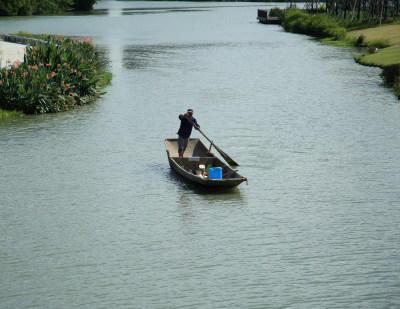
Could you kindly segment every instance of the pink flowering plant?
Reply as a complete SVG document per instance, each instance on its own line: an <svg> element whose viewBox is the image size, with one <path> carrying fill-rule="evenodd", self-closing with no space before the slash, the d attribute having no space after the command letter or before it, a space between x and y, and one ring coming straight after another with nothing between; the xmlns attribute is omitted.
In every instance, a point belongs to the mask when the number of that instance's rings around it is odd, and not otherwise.
<svg viewBox="0 0 400 309"><path fill-rule="evenodd" d="M102 94L99 89L102 81L102 73L105 66L103 54L98 51L93 44L91 38L68 38L57 36L48 40L47 44L27 46L24 61L14 63L8 68L0 69L0 108L7 110L15 110L22 111L27 114L32 114L63 111L95 101Z"/></svg>

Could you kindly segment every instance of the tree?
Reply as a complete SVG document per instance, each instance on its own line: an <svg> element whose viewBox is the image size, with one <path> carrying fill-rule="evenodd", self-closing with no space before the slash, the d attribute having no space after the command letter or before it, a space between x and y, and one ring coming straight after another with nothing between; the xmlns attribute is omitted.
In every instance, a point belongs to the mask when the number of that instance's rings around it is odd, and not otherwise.
<svg viewBox="0 0 400 309"><path fill-rule="evenodd" d="M26 15L57 14L73 9L77 11L89 11L93 9L93 5L98 1L96 0L0 0L0 16L15 16Z"/></svg>
<svg viewBox="0 0 400 309"><path fill-rule="evenodd" d="M342 18L346 19L347 12L351 13L350 20L352 21L356 20L371 21L375 21L380 23L390 17L394 17L398 16L400 11L399 0L326 0L326 7L329 14L335 15L338 20Z"/></svg>
<svg viewBox="0 0 400 309"><path fill-rule="evenodd" d="M93 5L95 4L97 0L74 0L74 9L77 11L89 11L93 9Z"/></svg>
<svg viewBox="0 0 400 309"><path fill-rule="evenodd" d="M26 1L24 0L0 0L0 16L13 16L22 15L25 7Z"/></svg>
<svg viewBox="0 0 400 309"><path fill-rule="evenodd" d="M30 1L31 5L32 14L36 15L47 14L60 13L67 10L72 8L72 4L73 4L72 0L31 0L27 0L28 2Z"/></svg>

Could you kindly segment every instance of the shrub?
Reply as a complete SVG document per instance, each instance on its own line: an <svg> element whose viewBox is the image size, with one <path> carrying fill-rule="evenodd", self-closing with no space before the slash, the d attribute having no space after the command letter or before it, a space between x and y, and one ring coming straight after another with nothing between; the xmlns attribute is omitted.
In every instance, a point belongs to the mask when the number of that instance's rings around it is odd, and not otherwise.
<svg viewBox="0 0 400 309"><path fill-rule="evenodd" d="M388 85L392 85L400 76L400 64L394 64L396 65L385 66L382 71L381 76L386 84Z"/></svg>
<svg viewBox="0 0 400 309"><path fill-rule="evenodd" d="M8 110L15 110L22 111L27 114L63 111L91 102L101 95L98 90L98 86L101 81L101 75L97 72L102 69L101 62L102 56L93 45L91 39L64 38L59 36L49 39L47 44L27 46L23 63L14 63L10 69L0 69L0 108Z"/></svg>
<svg viewBox="0 0 400 309"><path fill-rule="evenodd" d="M98 1L96 0L74 0L74 9L78 11L89 11L93 9L93 5Z"/></svg>
<svg viewBox="0 0 400 309"><path fill-rule="evenodd" d="M355 46L360 47L366 46L363 44L365 44L364 41L365 41L365 37L362 33L356 40L354 43Z"/></svg>
<svg viewBox="0 0 400 309"><path fill-rule="evenodd" d="M376 39L378 40L373 40L369 42L368 41L368 46L373 46L379 49L382 49L390 46L390 43L388 39Z"/></svg>
<svg viewBox="0 0 400 309"><path fill-rule="evenodd" d="M283 19L284 14L284 10L281 9L277 7L270 9L269 16L272 17L276 17L280 19Z"/></svg>
<svg viewBox="0 0 400 309"><path fill-rule="evenodd" d="M387 86L393 87L399 99L400 99L400 64L394 64L396 65L385 66L382 71L381 76L383 78L384 82Z"/></svg>
<svg viewBox="0 0 400 309"><path fill-rule="evenodd" d="M302 10L296 9L290 9L285 13L282 24L286 31L310 35L323 38L332 37L336 39L340 39L345 36L346 30L344 27L340 27L336 21L332 18L327 15L323 14L314 14L312 15Z"/></svg>
<svg viewBox="0 0 400 309"><path fill-rule="evenodd" d="M305 23L306 23L309 16L306 12L298 9L290 9L285 12L284 18L282 22L282 25L285 30L291 32L302 33L304 32L298 32L303 30L305 25L301 25Z"/></svg>

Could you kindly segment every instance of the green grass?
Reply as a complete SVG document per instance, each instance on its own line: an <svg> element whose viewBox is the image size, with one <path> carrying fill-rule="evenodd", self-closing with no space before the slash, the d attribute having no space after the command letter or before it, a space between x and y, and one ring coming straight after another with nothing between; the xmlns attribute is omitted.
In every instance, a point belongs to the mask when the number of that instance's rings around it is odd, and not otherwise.
<svg viewBox="0 0 400 309"><path fill-rule="evenodd" d="M400 53L398 49L386 50L385 49L372 54L365 54L358 57L356 57L357 62L361 64L373 66L377 66L382 67L390 65L397 63L400 63Z"/></svg>
<svg viewBox="0 0 400 309"><path fill-rule="evenodd" d="M378 27L348 32L346 38L355 42L358 40L359 46L366 47L364 55L357 56L355 60L361 64L375 66L383 67L396 64L400 64L400 24L393 24L380 27ZM369 53L369 51L375 51L374 47L378 49L377 52Z"/></svg>
<svg viewBox="0 0 400 309"><path fill-rule="evenodd" d="M352 31L367 29L375 28L380 27L379 21L380 20L376 18L368 21L364 20L351 20L351 13L350 16L349 14L345 20L342 16L338 21L339 25L345 27L349 32ZM400 18L398 17L388 17L387 20L382 20L382 26L385 25L393 25L400 24Z"/></svg>
<svg viewBox="0 0 400 309"><path fill-rule="evenodd" d="M0 108L0 120L14 119L15 118L20 117L25 114L22 113L24 112L16 111L12 111L4 110Z"/></svg>
<svg viewBox="0 0 400 309"><path fill-rule="evenodd" d="M18 31L20 32L10 34L10 35L22 37L37 39L40 39L46 41L49 39L50 35L42 34L33 34L23 31Z"/></svg>
<svg viewBox="0 0 400 309"><path fill-rule="evenodd" d="M112 73L105 71L104 72L103 70L99 72L100 77L100 81L98 87L99 85L99 89L103 89L104 88L111 83L112 77Z"/></svg>
<svg viewBox="0 0 400 309"><path fill-rule="evenodd" d="M400 23L396 22L389 25L384 25L380 27L374 27L366 29L348 32L346 37L349 40L360 43L359 46L365 47L366 54L354 57L357 62L363 65L376 66L381 67L383 70L382 76L385 80L385 84L392 88L400 100L400 73L399 69L400 63Z"/></svg>
<svg viewBox="0 0 400 309"><path fill-rule="evenodd" d="M16 33L10 33L10 35L13 35L28 38L33 39L37 39L45 41L47 41L51 36L47 34L34 34L20 30Z"/></svg>
<svg viewBox="0 0 400 309"><path fill-rule="evenodd" d="M337 40L333 38L325 38L320 41L322 41L327 44L335 46L352 46L354 45L352 41L345 38L341 40Z"/></svg>

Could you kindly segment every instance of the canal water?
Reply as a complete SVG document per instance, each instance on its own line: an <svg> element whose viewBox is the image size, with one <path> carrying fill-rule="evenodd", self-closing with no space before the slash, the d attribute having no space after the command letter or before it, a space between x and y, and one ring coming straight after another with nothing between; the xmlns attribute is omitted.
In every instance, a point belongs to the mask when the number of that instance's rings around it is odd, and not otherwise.
<svg viewBox="0 0 400 309"><path fill-rule="evenodd" d="M400 308L400 120L400 103L391 91L382 86L379 69L361 66L354 62L351 48L329 46L305 36L283 32L279 25L261 25L256 21L257 8L271 8L276 4L236 3L98 1L93 15L0 18L0 28L3 33L24 32L92 36L95 44L106 51L113 80L103 98L93 105L63 113L26 117L0 123L0 308ZM188 108L192 108L203 132L239 164L239 172L249 178L249 184L219 192L210 192L185 183L170 170L163 142L165 138L175 138L179 124L178 115ZM197 131L191 136L203 138Z"/></svg>

